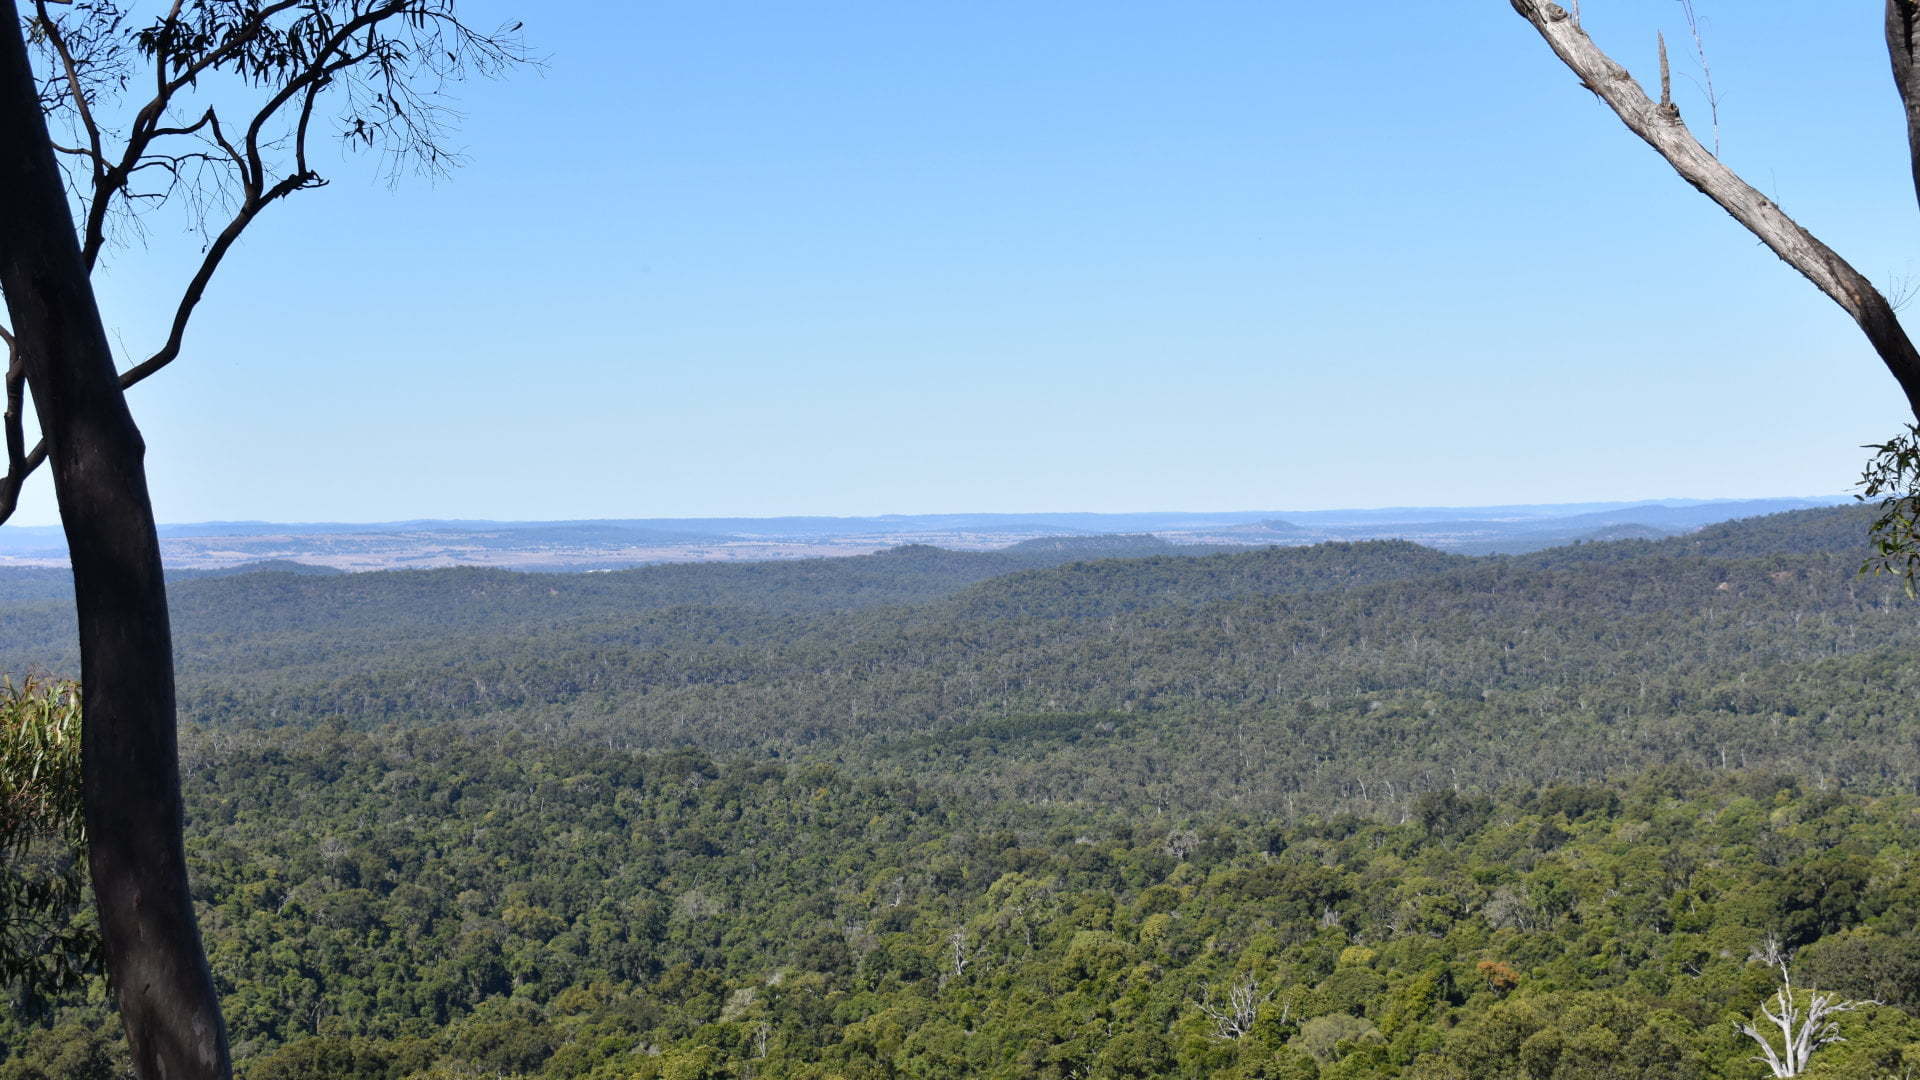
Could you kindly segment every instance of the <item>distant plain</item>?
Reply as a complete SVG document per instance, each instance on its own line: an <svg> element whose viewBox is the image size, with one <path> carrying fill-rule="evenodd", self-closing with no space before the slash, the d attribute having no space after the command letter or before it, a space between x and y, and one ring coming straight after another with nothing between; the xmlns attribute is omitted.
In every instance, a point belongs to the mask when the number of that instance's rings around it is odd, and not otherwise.
<svg viewBox="0 0 1920 1080"><path fill-rule="evenodd" d="M1726 520L1845 503L1844 495L1772 498L1292 511L889 515L869 517L671 518L536 522L429 520L377 523L310 523L218 522L161 526L163 553L171 570L206 572L281 560L347 572L477 565L535 571L609 570L657 563L755 561L862 555L906 544L925 544L956 550L993 550L1051 537L1146 535L1177 545L1298 546L1336 540L1401 539L1460 554L1516 554L1575 542L1669 537ZM0 527L0 567L58 567L66 564L63 537L57 527Z"/></svg>

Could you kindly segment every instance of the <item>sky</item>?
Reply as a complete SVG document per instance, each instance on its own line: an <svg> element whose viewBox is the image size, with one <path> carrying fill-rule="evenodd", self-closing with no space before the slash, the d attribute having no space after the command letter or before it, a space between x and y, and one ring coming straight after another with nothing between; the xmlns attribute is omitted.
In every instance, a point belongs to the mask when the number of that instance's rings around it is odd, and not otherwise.
<svg viewBox="0 0 1920 1080"><path fill-rule="evenodd" d="M460 4L474 24L520 21L545 70L458 87L467 165L449 178L384 181L371 161L328 147L315 164L332 182L268 210L227 260L175 365L132 392L160 520L578 519L680 516L1317 508L1823 494L1849 489L1865 455L1906 421L1899 393L1845 315L1679 179L1564 70L1505 0L1438 0L1391 6L1277 2L1089 3L485 2ZM1885 288L1918 281L1915 198L1874 4L1697 0L1725 159ZM132 358L152 349L198 249L183 220L162 212L95 277L110 334ZM1701 74L1677 0L1585 0L1584 23L1600 44L1647 82L1659 29L1673 46L1678 104L1710 140ZM49 483L39 476L15 523L55 522Z"/></svg>

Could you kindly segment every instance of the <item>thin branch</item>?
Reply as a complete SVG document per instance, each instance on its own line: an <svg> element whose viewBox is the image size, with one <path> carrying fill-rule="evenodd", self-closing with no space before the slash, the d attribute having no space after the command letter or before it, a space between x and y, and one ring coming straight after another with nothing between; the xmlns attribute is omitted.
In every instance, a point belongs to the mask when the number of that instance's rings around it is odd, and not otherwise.
<svg viewBox="0 0 1920 1080"><path fill-rule="evenodd" d="M1648 143L1685 179L1746 227L1780 258L1802 274L1853 318L1901 387L1916 417L1920 417L1920 355L1884 296L1864 276L1703 147L1671 107L1654 102L1624 68L1602 52L1559 4L1533 0L1510 0L1515 10L1533 25L1565 65L1610 106L1631 131Z"/></svg>
<svg viewBox="0 0 1920 1080"><path fill-rule="evenodd" d="M244 172L245 160L238 150L227 138L213 109L209 108L204 118L207 123L212 141L222 149L234 163L236 167Z"/></svg>
<svg viewBox="0 0 1920 1080"><path fill-rule="evenodd" d="M439 172L459 160L441 141L454 112L439 95L448 82L473 73L493 77L520 63L539 65L514 39L519 23L484 35L461 23L445 0L252 0L227 10L172 0L163 16L139 30L125 31L117 9L106 19L53 20L47 7L67 0L31 0L51 35L45 40L53 73L36 86L44 111L71 107L74 135L57 151L72 167L66 177L80 206L81 260L91 273L108 242L109 221L139 222L141 210L184 198L207 245L175 307L165 341L144 360L117 376L124 391L173 362L183 351L186 332L212 278L243 233L266 207L299 190L325 184L308 163L314 120L331 99L342 104L340 136L376 149L393 162L417 160L423 170ZM227 126L214 106L188 120L176 113L198 94L228 100L200 80L227 76L264 100ZM140 62L152 65L151 92L123 131L98 124L104 94L125 88ZM6 477L0 477L0 523L10 515L21 484L47 457L45 440L25 451L23 430L14 430ZM162 141L175 138L193 141L185 147Z"/></svg>
<svg viewBox="0 0 1920 1080"><path fill-rule="evenodd" d="M165 129L160 125L175 95L208 70L242 52L267 25L273 16L297 6L303 0L279 0L254 12L223 39L221 45L180 68L170 80L166 75L169 36L178 24L181 0L176 0L160 24L154 47L155 95L137 112L120 159L101 176L88 211L83 233L82 254L86 267L91 271L105 242L105 221L113 195L120 191L134 166L144 157L150 145Z"/></svg>
<svg viewBox="0 0 1920 1080"><path fill-rule="evenodd" d="M166 54L163 48L156 47L154 51L155 59L153 66L155 86L155 94L149 103L156 101L163 103L156 116L164 112L165 102L171 98L171 92L167 89L166 64L159 59ZM179 16L184 0L173 0L166 15L160 20L160 25L170 29L178 25Z"/></svg>
<svg viewBox="0 0 1920 1080"><path fill-rule="evenodd" d="M100 130L93 116L87 93L82 83L78 65L57 22L46 11L45 0L35 0L35 8L47 40L60 60L74 105L75 112L89 141L94 180L96 184L106 168Z"/></svg>
<svg viewBox="0 0 1920 1080"><path fill-rule="evenodd" d="M191 125L184 127L176 127L155 129L151 134L156 139L163 137L192 135L198 132L212 121L214 113L211 108Z"/></svg>
<svg viewBox="0 0 1920 1080"><path fill-rule="evenodd" d="M307 145L311 119L320 92L325 89L327 82L317 81L308 86L296 126L294 139L296 175L313 175L307 164Z"/></svg>
<svg viewBox="0 0 1920 1080"><path fill-rule="evenodd" d="M1714 87L1709 64L1699 23L1692 0L1679 0L1695 49L1696 59L1701 68L1703 83L1703 92L1709 107L1714 156L1718 157L1721 151L1720 128L1718 117L1718 96Z"/></svg>
<svg viewBox="0 0 1920 1080"><path fill-rule="evenodd" d="M176 359L182 347L187 326L220 262L259 212L272 202L308 184L310 177L296 174L282 180L262 196L247 200L209 246L200 264L177 305L166 342L149 358L122 374L121 383L123 390L140 382Z"/></svg>

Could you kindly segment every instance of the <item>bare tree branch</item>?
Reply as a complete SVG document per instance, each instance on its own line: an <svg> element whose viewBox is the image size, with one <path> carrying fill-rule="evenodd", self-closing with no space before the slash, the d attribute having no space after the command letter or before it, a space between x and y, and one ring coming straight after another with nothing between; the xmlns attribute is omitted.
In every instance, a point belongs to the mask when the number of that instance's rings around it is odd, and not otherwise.
<svg viewBox="0 0 1920 1080"><path fill-rule="evenodd" d="M1780 974L1780 983L1772 1003L1762 1003L1761 1014L1781 1031L1781 1046L1777 1051L1768 1036L1751 1023L1735 1021L1735 1029L1759 1045L1761 1054L1753 1059L1767 1066L1775 1078L1800 1077L1807 1068L1814 1053L1825 1046L1846 1041L1833 1016L1881 1003L1867 1000L1843 1000L1834 994L1811 992L1803 1012L1791 982L1789 964L1776 950L1772 953Z"/></svg>
<svg viewBox="0 0 1920 1080"><path fill-rule="evenodd" d="M121 375L122 389L129 388L153 374L177 358L181 350L189 321L204 295L204 291L226 254L251 222L267 204L304 185L307 178L297 175L283 180L263 196L248 200L209 246L177 305L165 344L147 359Z"/></svg>
<svg viewBox="0 0 1920 1080"><path fill-rule="evenodd" d="M1663 108L1672 106L1671 83L1671 78L1668 53L1663 33L1656 32L1660 80L1660 104Z"/></svg>
<svg viewBox="0 0 1920 1080"><path fill-rule="evenodd" d="M71 94L75 112L88 139L89 147L86 155L90 160L93 178L96 186L106 167L102 146L101 132L93 116L88 93L82 82L78 64L64 37L59 23L48 15L45 0L35 0L35 8L42 28L49 43L58 57Z"/></svg>
<svg viewBox="0 0 1920 1080"><path fill-rule="evenodd" d="M1700 66L1702 78L1700 85L1709 107L1711 129L1713 137L1713 152L1716 157L1721 153L1720 127L1718 111L1719 97L1715 89L1698 17L1693 5L1693 0L1679 0L1688 29L1694 45L1696 60Z"/></svg>
<svg viewBox="0 0 1920 1080"><path fill-rule="evenodd" d="M5 410L0 420L3 425L7 467L4 477L0 479L0 521L10 516L16 507L21 487L31 469L26 463L22 412L24 400L25 370L15 337L5 327L0 327L0 342L4 343L7 353L5 381Z"/></svg>
<svg viewBox="0 0 1920 1080"><path fill-rule="evenodd" d="M1254 973L1248 972L1228 988L1226 1001L1214 1003L1212 987L1207 989L1195 1008L1213 1022L1212 1038L1222 1041L1236 1040L1250 1034L1253 1030L1260 1008L1273 998L1276 991L1272 989L1262 992ZM1283 1008L1280 1019L1284 1022L1293 1004L1290 999Z"/></svg>
<svg viewBox="0 0 1920 1080"><path fill-rule="evenodd" d="M390 170L410 160L429 173L443 173L460 159L444 140L457 116L443 96L445 86L472 73L495 77L518 65L537 63L513 37L519 25L484 34L458 20L452 0L211 0L193 6L174 0L161 18L141 29L127 29L117 5L78 3L58 14L47 7L65 0L33 0L35 37L56 73L39 83L43 110L69 117L75 145L54 146L74 166L67 176L79 208L82 263L92 272L110 239L109 221L137 222L139 213L178 198L184 200L206 243L157 349L118 377L124 391L178 359L193 317L222 262L262 210L292 193L326 184L308 163L314 121L331 100L339 104L337 136L350 145L378 150ZM100 99L124 89L141 62L151 66L151 95L139 106L123 136L100 122ZM0 523L14 511L20 484L47 459L45 442L12 457L0 483ZM224 124L221 113L236 97L204 88L222 75L263 96L238 125ZM188 119L179 114L196 94L216 101Z"/></svg>
<svg viewBox="0 0 1920 1080"><path fill-rule="evenodd" d="M1688 182L1720 206L1854 318L1903 391L1915 416L1920 418L1920 355L1885 297L1863 275L1710 153L1688 130L1674 105L1655 103L1625 69L1601 51L1562 6L1540 0L1510 0L1515 10L1532 24L1566 66L1593 92L1609 105L1627 127L1654 148ZM1890 0L1896 4L1908 4L1910 0Z"/></svg>

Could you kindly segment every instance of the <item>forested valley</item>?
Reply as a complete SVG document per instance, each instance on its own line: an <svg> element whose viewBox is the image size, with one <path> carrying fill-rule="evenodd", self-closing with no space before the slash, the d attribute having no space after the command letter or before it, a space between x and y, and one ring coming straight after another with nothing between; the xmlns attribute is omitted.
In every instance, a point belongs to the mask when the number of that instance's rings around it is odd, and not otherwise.
<svg viewBox="0 0 1920 1080"><path fill-rule="evenodd" d="M1518 556L1462 557L1394 541L1197 552L1142 536L1034 543L982 554L912 546L855 558L548 575L465 569L344 575L271 567L173 581L193 878L241 1073L250 1078L1158 1077L1731 1078L1769 1075L1737 1023L1756 1019L1781 976L1858 1002L1804 1075L1867 1079L1920 1074L1920 741L1913 716L1920 609L1891 578L1861 577L1867 512L1836 508L1731 522L1672 539L1589 543ZM117 1030L94 978L63 995L10 987L0 1080L121 1076ZM0 571L0 668L55 678L76 670L64 574ZM10 873L52 873L55 855L30 852Z"/></svg>

